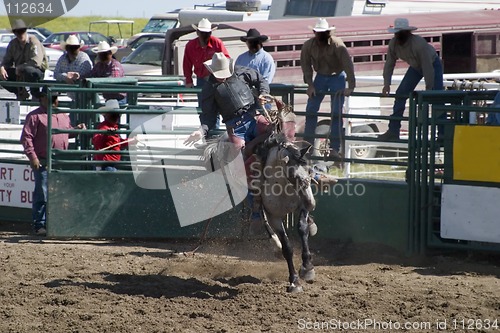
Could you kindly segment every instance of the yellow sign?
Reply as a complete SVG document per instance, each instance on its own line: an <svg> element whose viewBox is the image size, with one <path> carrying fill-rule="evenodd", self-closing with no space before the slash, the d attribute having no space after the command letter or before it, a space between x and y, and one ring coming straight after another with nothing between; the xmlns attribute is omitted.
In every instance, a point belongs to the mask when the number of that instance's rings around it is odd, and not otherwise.
<svg viewBox="0 0 500 333"><path fill-rule="evenodd" d="M453 147L453 171L455 180L463 180L489 182L496 182L500 183L500 126L477 126L461 125L455 127Z"/></svg>

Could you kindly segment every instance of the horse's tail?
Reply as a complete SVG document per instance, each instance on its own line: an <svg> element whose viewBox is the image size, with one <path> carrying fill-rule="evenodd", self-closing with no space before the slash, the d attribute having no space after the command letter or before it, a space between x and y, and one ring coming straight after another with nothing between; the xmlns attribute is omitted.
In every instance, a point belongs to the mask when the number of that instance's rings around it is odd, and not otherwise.
<svg viewBox="0 0 500 333"><path fill-rule="evenodd" d="M213 154L217 152L218 148L218 140L215 140L215 141L207 143L207 144L204 150L202 158L205 161L209 160L212 156Z"/></svg>

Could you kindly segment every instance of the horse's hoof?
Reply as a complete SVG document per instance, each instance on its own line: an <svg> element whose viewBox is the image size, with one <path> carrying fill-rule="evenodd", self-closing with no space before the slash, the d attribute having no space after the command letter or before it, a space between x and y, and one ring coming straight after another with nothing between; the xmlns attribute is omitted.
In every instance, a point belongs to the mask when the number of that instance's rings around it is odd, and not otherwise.
<svg viewBox="0 0 500 333"><path fill-rule="evenodd" d="M304 292L303 291L303 287L299 285L292 284L287 287L287 292L294 293Z"/></svg>
<svg viewBox="0 0 500 333"><path fill-rule="evenodd" d="M315 272L314 268L308 270L301 266L299 273L300 278L307 282L307 283L311 283L314 281L315 277Z"/></svg>
<svg viewBox="0 0 500 333"><path fill-rule="evenodd" d="M318 229L317 225L313 222L309 224L308 223L309 232L309 236L311 236L311 237L317 234Z"/></svg>

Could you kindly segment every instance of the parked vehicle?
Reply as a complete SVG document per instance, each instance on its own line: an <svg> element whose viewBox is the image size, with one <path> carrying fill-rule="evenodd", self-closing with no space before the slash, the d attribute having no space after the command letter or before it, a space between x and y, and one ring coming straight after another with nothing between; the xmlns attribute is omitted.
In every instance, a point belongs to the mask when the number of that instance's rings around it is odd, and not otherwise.
<svg viewBox="0 0 500 333"><path fill-rule="evenodd" d="M162 69L161 69L165 45L165 39L151 39L153 40L146 41L136 49L121 62L126 76L155 75L161 75Z"/></svg>
<svg viewBox="0 0 500 333"><path fill-rule="evenodd" d="M97 46L101 41L105 41L112 45L112 40L102 34L97 32L77 31L68 31L64 32L60 32L54 33L47 37L43 44L46 47L57 49L60 49L61 42L66 41L70 35L77 35L78 39L84 42L84 44L81 49L85 51L90 48Z"/></svg>
<svg viewBox="0 0 500 333"><path fill-rule="evenodd" d="M47 37L53 33L53 32L46 28L42 27L34 27L33 30L36 30L44 36Z"/></svg>
<svg viewBox="0 0 500 333"><path fill-rule="evenodd" d="M129 38L125 47L119 48L115 54L115 58L120 61L130 54L141 45L146 41L153 39L159 39L157 38L164 39L166 34L162 33L139 33Z"/></svg>
<svg viewBox="0 0 500 333"><path fill-rule="evenodd" d="M134 20L100 20L96 21L91 21L89 24L89 31L94 31L96 30L103 31L96 28L96 25L106 25L106 36L110 36L108 38L112 39L116 46L121 48L125 46L126 39L125 36L133 36L134 34ZM118 35L112 36L110 33L110 29L112 26L116 26L118 30ZM122 26L124 31L128 26L130 30L124 37L124 35L122 32ZM93 24L95 29L93 30Z"/></svg>
<svg viewBox="0 0 500 333"><path fill-rule="evenodd" d="M11 30L4 30L0 31L0 45L7 45L10 41L11 39L15 38L15 36L12 32ZM41 42L43 43L46 38L46 37L36 30L34 29L28 29L28 34L33 35Z"/></svg>
<svg viewBox="0 0 500 333"><path fill-rule="evenodd" d="M165 33L168 29L176 28L180 26L178 18L178 13L174 12L171 12L163 14L156 14L152 16L141 32L148 33Z"/></svg>
<svg viewBox="0 0 500 333"><path fill-rule="evenodd" d="M63 51L49 48L45 48L45 50L48 60L49 65L49 69L52 70L54 69L57 62L64 52ZM2 41L0 44L0 61L4 56L8 45L8 41L7 43L3 43L4 37L6 40L7 36L6 35L0 34L0 41Z"/></svg>

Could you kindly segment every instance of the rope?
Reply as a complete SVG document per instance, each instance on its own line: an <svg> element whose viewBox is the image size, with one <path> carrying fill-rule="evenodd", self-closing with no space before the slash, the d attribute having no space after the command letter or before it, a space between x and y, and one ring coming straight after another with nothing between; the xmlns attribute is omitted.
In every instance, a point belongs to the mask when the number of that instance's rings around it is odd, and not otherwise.
<svg viewBox="0 0 500 333"><path fill-rule="evenodd" d="M99 151L104 151L120 145L126 144L126 143L138 141L137 139L133 138L132 139L128 139L120 142L103 148L98 150Z"/></svg>

